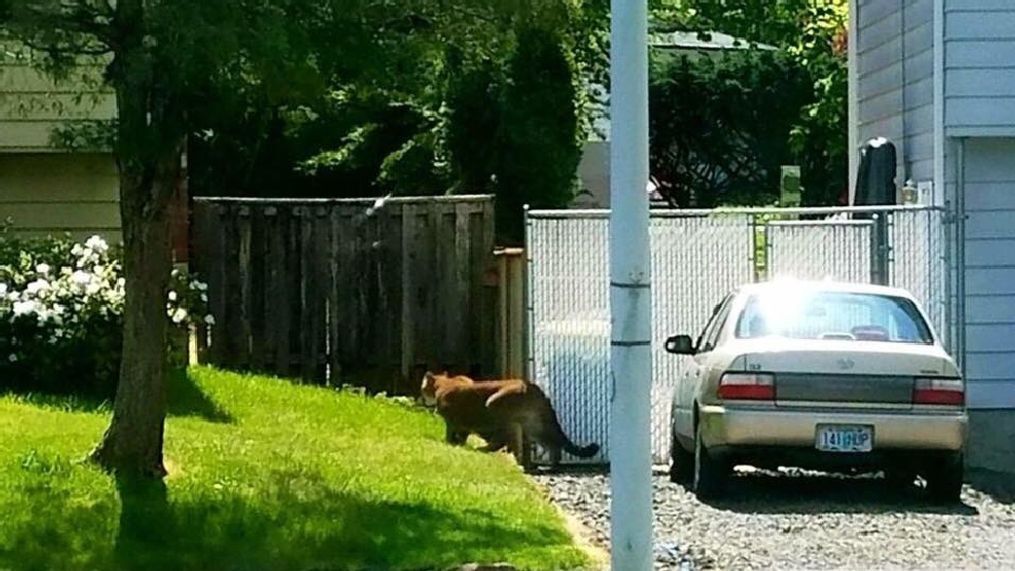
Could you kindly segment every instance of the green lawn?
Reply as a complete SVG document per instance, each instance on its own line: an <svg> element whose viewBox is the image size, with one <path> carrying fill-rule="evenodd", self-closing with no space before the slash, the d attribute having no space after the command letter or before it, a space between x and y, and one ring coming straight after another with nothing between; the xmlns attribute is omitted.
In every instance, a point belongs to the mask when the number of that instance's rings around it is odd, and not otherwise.
<svg viewBox="0 0 1015 571"><path fill-rule="evenodd" d="M442 424L434 415L385 400L294 385L282 381L199 368L172 379L171 412L166 431L166 457L170 475L163 485L118 481L81 460L99 438L108 421L108 407L66 400L0 396L0 569L96 569L119 568L170 569L430 569L468 562L507 562L530 569L576 568L589 562L573 543L556 512L505 455L491 455L444 445Z"/></svg>

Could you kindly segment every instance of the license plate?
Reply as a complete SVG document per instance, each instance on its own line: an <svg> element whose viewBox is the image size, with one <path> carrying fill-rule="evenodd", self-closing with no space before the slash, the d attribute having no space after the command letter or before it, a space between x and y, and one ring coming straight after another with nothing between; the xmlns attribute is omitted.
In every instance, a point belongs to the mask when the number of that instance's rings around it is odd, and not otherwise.
<svg viewBox="0 0 1015 571"><path fill-rule="evenodd" d="M816 433L816 448L821 451L854 453L871 452L873 445L873 427L867 426L825 425L818 425Z"/></svg>

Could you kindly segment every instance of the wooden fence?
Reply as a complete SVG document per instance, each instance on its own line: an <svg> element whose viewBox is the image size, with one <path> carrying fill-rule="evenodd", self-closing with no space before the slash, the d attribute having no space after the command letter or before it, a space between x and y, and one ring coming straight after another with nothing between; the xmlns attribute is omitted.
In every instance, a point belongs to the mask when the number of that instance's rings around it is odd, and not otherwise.
<svg viewBox="0 0 1015 571"><path fill-rule="evenodd" d="M194 199L192 267L208 282L211 311L216 321L209 336L206 361L220 366L301 377L309 381L338 383L352 380L376 391L415 392L421 370L428 366L485 375L496 373L497 305L497 270L494 257L494 212L492 196L459 196L368 200L283 200L203 198Z"/></svg>

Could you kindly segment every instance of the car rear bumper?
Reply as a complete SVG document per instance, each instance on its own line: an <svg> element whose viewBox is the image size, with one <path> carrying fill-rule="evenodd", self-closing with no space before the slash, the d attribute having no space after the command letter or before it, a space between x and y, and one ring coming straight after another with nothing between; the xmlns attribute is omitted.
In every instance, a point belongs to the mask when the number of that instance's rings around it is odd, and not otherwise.
<svg viewBox="0 0 1015 571"><path fill-rule="evenodd" d="M808 409L800 410L722 406L702 406L699 412L703 442L709 448L721 448L737 447L814 449L818 424L862 425L873 426L873 451L876 455L881 450L901 450L961 452L965 444L968 418L964 411L856 411Z"/></svg>

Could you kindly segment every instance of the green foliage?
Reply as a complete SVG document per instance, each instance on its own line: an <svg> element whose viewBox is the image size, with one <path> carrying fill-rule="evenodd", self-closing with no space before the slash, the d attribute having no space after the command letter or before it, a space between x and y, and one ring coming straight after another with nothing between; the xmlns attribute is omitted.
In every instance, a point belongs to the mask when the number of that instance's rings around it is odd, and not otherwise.
<svg viewBox="0 0 1015 571"><path fill-rule="evenodd" d="M0 569L280 569L442 569L469 562L508 562L522 569L587 569L588 558L574 546L557 512L507 457L444 445L442 423L431 413L386 399L295 385L279 380L200 368L171 379L166 455L170 473L165 482L145 483L115 477L79 460L104 429L108 409L65 400L0 397L0 532Z"/></svg>
<svg viewBox="0 0 1015 571"><path fill-rule="evenodd" d="M503 67L488 63L469 69L457 69L449 82L447 144L452 170L458 178L455 193L494 193L497 198L498 232L500 241L519 244L523 236L523 206L528 204L536 208L557 208L566 206L572 200L574 179L581 152L579 141L578 94L571 61L557 33L538 27L530 27L520 31L516 50Z"/></svg>
<svg viewBox="0 0 1015 571"><path fill-rule="evenodd" d="M121 265L117 255L97 236L82 244L63 239L22 240L0 234L0 389L109 397L114 395L121 357L124 290ZM174 272L166 310L170 321L183 331L196 320L206 320L206 286L183 272Z"/></svg>
<svg viewBox="0 0 1015 571"><path fill-rule="evenodd" d="M773 44L789 56L798 68L806 73L810 86L810 100L803 104L793 125L790 139L796 163L801 166L804 205L834 205L846 188L848 176L847 126L848 122L847 93L848 70L845 45L849 2L842 0L659 0L653 13L659 27L705 31L719 31L744 39L749 43Z"/></svg>
<svg viewBox="0 0 1015 571"><path fill-rule="evenodd" d="M778 196L780 166L795 161L788 139L802 107L811 100L809 77L788 57L778 53L758 51L731 52L718 58L657 58L651 75L650 100L651 172L661 182L660 191L674 205L709 208L721 205L754 205L770 203Z"/></svg>

